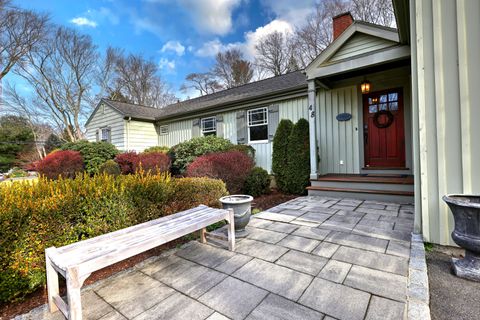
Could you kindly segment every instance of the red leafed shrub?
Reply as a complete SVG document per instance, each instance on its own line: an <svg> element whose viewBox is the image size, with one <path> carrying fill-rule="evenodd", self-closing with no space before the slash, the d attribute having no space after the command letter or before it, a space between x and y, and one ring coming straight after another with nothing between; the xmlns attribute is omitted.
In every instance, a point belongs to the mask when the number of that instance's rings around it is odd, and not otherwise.
<svg viewBox="0 0 480 320"><path fill-rule="evenodd" d="M134 151L131 151L123 153L117 155L114 160L119 166L122 174L131 174L135 173L135 165L138 161L139 155Z"/></svg>
<svg viewBox="0 0 480 320"><path fill-rule="evenodd" d="M82 172L84 168L84 163L81 154L77 151L66 150L64 151L59 151L48 155L43 159L38 162L35 167L38 172L44 176L50 179L57 179L60 175L65 178L74 178L76 174Z"/></svg>
<svg viewBox="0 0 480 320"><path fill-rule="evenodd" d="M187 168L186 175L190 177L206 177L220 179L224 181L228 190L232 194L239 193L243 188L246 178L251 171L254 165L253 160L243 152L237 151L227 151L229 152L212 153L196 158Z"/></svg>
<svg viewBox="0 0 480 320"><path fill-rule="evenodd" d="M134 164L134 170L135 172L141 168L145 171L160 172L164 172L169 171L170 165L170 159L168 155L164 153L160 152L150 152L148 153L142 153L138 155L136 160Z"/></svg>

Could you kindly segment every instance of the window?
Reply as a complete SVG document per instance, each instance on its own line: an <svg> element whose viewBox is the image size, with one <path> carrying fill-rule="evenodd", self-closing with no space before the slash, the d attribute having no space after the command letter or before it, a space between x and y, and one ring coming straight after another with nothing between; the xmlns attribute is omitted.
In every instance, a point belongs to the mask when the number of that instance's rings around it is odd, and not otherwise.
<svg viewBox="0 0 480 320"><path fill-rule="evenodd" d="M261 108L253 109L247 111L248 131L248 136L249 142L263 142L268 141L268 109L265 107Z"/></svg>
<svg viewBox="0 0 480 320"><path fill-rule="evenodd" d="M111 142L111 129L109 128L102 128L101 131L101 141Z"/></svg>
<svg viewBox="0 0 480 320"><path fill-rule="evenodd" d="M164 125L160 126L160 135L167 135L168 133L168 125Z"/></svg>
<svg viewBox="0 0 480 320"><path fill-rule="evenodd" d="M385 93L378 96L375 96L368 98L369 113L375 113L379 111L398 111L398 100L399 96L398 92L389 92Z"/></svg>
<svg viewBox="0 0 480 320"><path fill-rule="evenodd" d="M212 135L216 135L216 117L210 117L206 118L202 118L201 121L201 131L204 136Z"/></svg>

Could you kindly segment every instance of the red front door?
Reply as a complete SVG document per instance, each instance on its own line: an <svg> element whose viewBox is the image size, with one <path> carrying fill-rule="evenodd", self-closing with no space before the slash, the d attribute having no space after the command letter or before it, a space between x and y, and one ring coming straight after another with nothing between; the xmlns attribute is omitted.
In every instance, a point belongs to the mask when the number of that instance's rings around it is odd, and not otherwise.
<svg viewBox="0 0 480 320"><path fill-rule="evenodd" d="M405 168L405 145L404 124L403 95L401 89L392 89L364 95L364 133L365 167Z"/></svg>

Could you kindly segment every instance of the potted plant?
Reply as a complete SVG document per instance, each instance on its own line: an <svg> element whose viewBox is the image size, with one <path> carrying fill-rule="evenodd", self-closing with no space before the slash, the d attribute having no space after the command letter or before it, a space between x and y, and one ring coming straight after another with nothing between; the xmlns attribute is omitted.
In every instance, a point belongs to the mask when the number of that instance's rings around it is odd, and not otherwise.
<svg viewBox="0 0 480 320"><path fill-rule="evenodd" d="M455 223L455 227L452 233L452 238L456 244L465 249L465 258L461 259L452 258L452 269L456 276L476 281L480 281L480 195L445 195L443 199L451 209Z"/></svg>
<svg viewBox="0 0 480 320"><path fill-rule="evenodd" d="M231 195L220 198L220 202L221 202L224 209L228 209L232 208L234 212L235 234L236 237L241 238L249 235L245 228L249 222L251 214L251 204L253 200L253 197L248 195Z"/></svg>

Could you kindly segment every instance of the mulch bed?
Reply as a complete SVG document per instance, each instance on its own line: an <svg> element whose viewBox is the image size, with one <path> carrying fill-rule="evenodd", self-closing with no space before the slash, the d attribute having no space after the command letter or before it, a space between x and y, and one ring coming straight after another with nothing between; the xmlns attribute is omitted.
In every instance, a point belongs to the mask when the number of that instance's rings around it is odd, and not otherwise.
<svg viewBox="0 0 480 320"><path fill-rule="evenodd" d="M160 255L163 251L168 250L189 241L189 239L182 238L135 256L93 273L85 282L84 286L88 285L97 281L108 277L123 270L130 268L144 260L150 257ZM46 286L34 292L21 301L4 305L0 305L0 320L9 319L18 315L26 313L35 308L48 302L47 299ZM294 195L287 195L274 190L269 194L260 196L255 198L252 207L261 210L266 210L287 201L297 197ZM65 288L61 288L62 295L65 293Z"/></svg>

